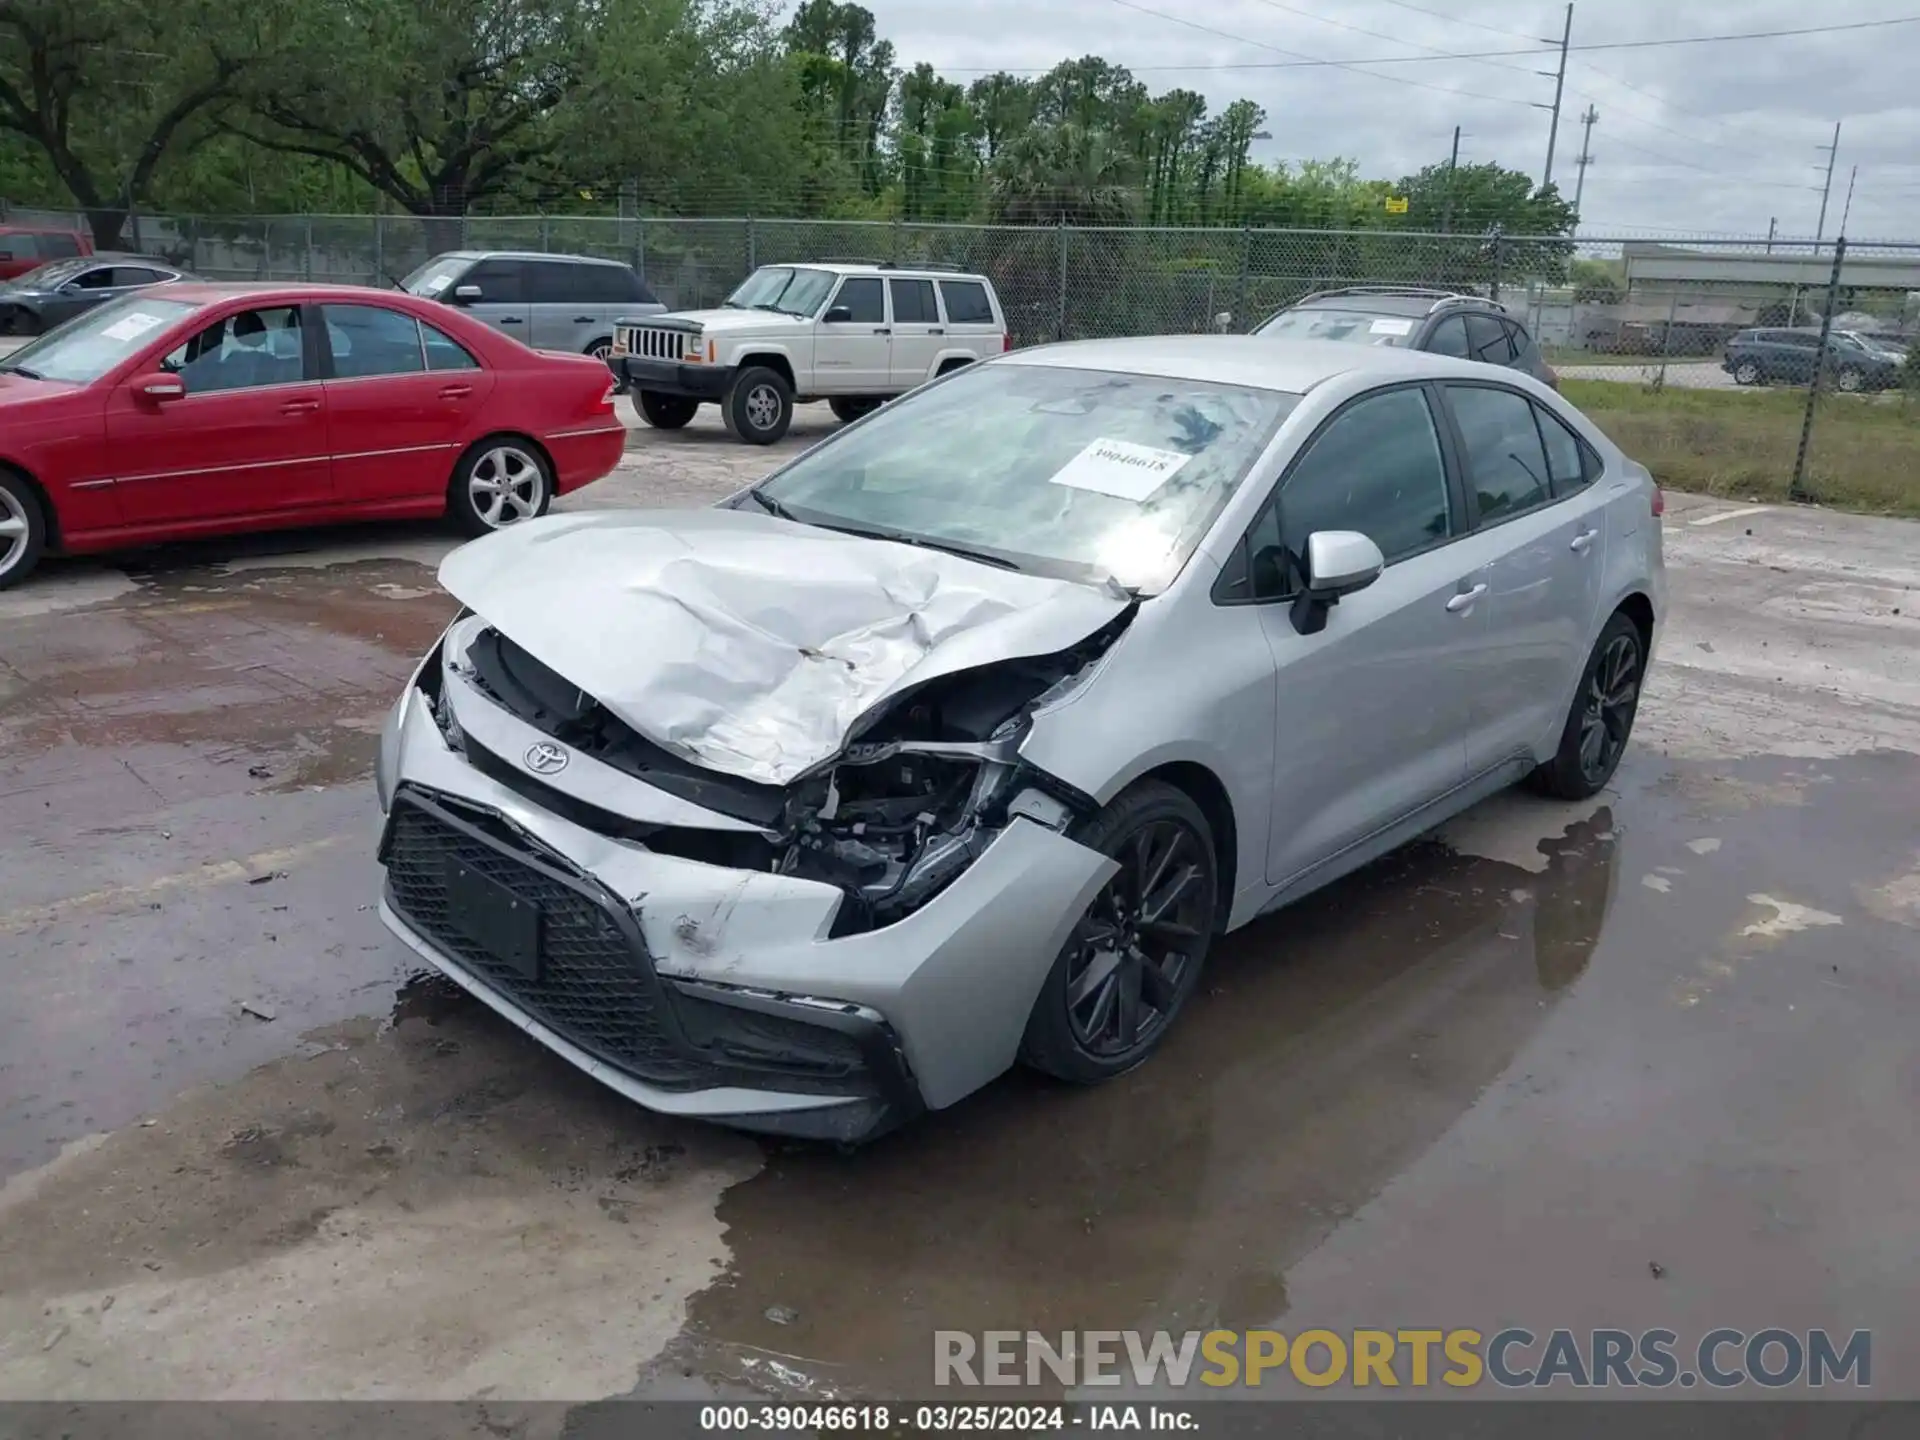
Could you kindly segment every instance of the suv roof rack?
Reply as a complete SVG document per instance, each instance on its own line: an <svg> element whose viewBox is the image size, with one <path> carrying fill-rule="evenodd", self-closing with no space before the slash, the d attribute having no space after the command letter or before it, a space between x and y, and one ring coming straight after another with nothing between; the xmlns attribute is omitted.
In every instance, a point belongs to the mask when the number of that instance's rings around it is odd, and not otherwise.
<svg viewBox="0 0 1920 1440"><path fill-rule="evenodd" d="M1330 298L1371 296L1380 297L1427 298L1434 302L1429 312L1451 304L1480 305L1500 309L1499 302L1478 295L1433 287L1376 285L1357 285L1329 289L1312 293L1293 303L1299 305Z"/></svg>
<svg viewBox="0 0 1920 1440"><path fill-rule="evenodd" d="M877 260L867 257L828 256L812 261L779 262L797 264L835 264L868 265L881 270L919 270L958 273L972 273L962 266L943 262L901 262L890 260Z"/></svg>

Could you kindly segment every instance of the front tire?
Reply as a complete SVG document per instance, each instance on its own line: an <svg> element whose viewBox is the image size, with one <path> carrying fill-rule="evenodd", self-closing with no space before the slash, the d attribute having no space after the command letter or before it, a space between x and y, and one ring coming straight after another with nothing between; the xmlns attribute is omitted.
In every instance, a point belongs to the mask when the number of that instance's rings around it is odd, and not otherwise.
<svg viewBox="0 0 1920 1440"><path fill-rule="evenodd" d="M679 430L689 424L697 413L700 401L689 397L644 390L638 393L637 406L642 416L652 428L663 430Z"/></svg>
<svg viewBox="0 0 1920 1440"><path fill-rule="evenodd" d="M1858 393L1864 389L1865 379L1862 371L1853 367L1846 367L1839 370L1836 377L1837 388L1844 393Z"/></svg>
<svg viewBox="0 0 1920 1440"><path fill-rule="evenodd" d="M22 476L0 469L0 591L23 580L35 570L44 551L47 529L46 517L34 488Z"/></svg>
<svg viewBox="0 0 1920 1440"><path fill-rule="evenodd" d="M1736 383L1745 386L1757 385L1762 381L1762 375L1757 364L1750 360L1741 362L1737 365L1733 373Z"/></svg>
<svg viewBox="0 0 1920 1440"><path fill-rule="evenodd" d="M792 389L778 372L764 367L752 367L738 374L721 406L728 432L746 443L765 446L775 443L785 435L791 423L794 399Z"/></svg>
<svg viewBox="0 0 1920 1440"><path fill-rule="evenodd" d="M530 443L516 437L496 436L480 442L460 461L450 487L449 512L463 532L477 537L544 514L553 500L553 479L546 461Z"/></svg>
<svg viewBox="0 0 1920 1440"><path fill-rule="evenodd" d="M1020 1057L1028 1066L1071 1083L1091 1085L1119 1076L1143 1063L1159 1045L1197 985L1213 935L1219 881L1213 837L1205 815L1187 794L1164 782L1148 781L1126 791L1085 825L1075 838L1118 862L1120 869L1088 906L1043 983L1021 1043Z"/></svg>
<svg viewBox="0 0 1920 1440"><path fill-rule="evenodd" d="M838 397L829 399L829 409L841 422L850 424L879 408L883 401L869 398Z"/></svg>
<svg viewBox="0 0 1920 1440"><path fill-rule="evenodd" d="M1612 778L1630 737L1646 666L1646 642L1634 620L1618 611L1609 619L1591 653L1569 711L1555 756L1530 774L1528 783L1537 793L1563 800L1585 800L1598 793Z"/></svg>

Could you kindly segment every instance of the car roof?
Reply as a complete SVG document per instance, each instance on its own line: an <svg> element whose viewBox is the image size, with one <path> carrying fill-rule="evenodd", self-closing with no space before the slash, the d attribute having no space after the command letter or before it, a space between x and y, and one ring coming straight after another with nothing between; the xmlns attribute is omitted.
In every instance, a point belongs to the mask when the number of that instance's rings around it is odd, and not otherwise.
<svg viewBox="0 0 1920 1440"><path fill-rule="evenodd" d="M1155 376L1302 394L1337 376L1362 370L1383 380L1454 377L1488 379L1488 364L1401 348L1314 340L1285 340L1253 335L1190 335L1079 341L1016 350L994 360L995 364L1051 366Z"/></svg>
<svg viewBox="0 0 1920 1440"><path fill-rule="evenodd" d="M981 273L934 265L897 264L889 262L828 260L783 260L766 262L762 268L790 267L815 269L843 275L854 274L933 279L984 281L986 277Z"/></svg>
<svg viewBox="0 0 1920 1440"><path fill-rule="evenodd" d="M264 301L278 299L293 303L334 300L345 303L363 303L371 298L418 300L402 291L379 289L363 285L293 282L187 280L168 286L160 298L209 304L233 298L246 298Z"/></svg>
<svg viewBox="0 0 1920 1440"><path fill-rule="evenodd" d="M540 252L509 250L474 249L448 252L435 256L434 260L477 260L555 261L627 268L627 262L618 259L565 252Z"/></svg>

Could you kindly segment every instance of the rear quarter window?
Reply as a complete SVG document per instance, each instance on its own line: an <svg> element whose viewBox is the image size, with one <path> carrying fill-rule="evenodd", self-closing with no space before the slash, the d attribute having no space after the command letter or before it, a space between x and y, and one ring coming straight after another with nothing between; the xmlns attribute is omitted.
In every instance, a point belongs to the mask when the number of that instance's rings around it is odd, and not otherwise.
<svg viewBox="0 0 1920 1440"><path fill-rule="evenodd" d="M995 319L985 285L975 281L953 281L941 280L939 287L949 323L958 324L993 324Z"/></svg>

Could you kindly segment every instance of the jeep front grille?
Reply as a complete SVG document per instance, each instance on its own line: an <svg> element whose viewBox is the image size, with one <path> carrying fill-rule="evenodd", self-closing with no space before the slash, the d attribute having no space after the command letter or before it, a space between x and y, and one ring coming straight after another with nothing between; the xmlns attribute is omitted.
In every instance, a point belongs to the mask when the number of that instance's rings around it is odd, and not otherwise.
<svg viewBox="0 0 1920 1440"><path fill-rule="evenodd" d="M627 353L640 358L678 361L684 358L688 332L683 330L658 328L642 326L624 329L621 338Z"/></svg>

